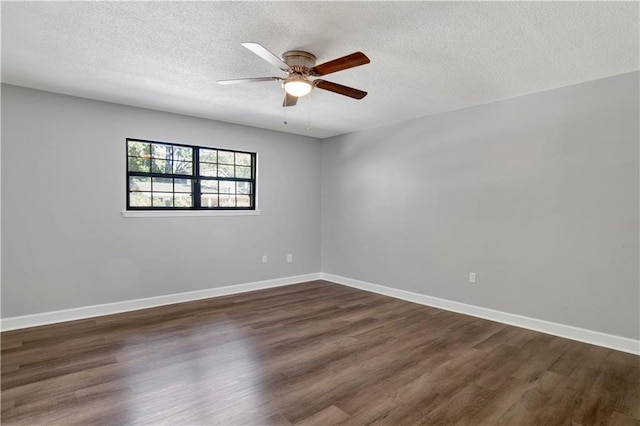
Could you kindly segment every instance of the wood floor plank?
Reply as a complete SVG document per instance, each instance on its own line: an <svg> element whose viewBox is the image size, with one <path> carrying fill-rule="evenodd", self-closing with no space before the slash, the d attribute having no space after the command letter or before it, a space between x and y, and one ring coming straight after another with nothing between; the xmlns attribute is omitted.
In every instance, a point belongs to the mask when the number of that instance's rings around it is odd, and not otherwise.
<svg viewBox="0 0 640 426"><path fill-rule="evenodd" d="M618 412L614 411L608 421L608 425L613 426L640 426L640 420L635 420L634 418L630 417Z"/></svg>
<svg viewBox="0 0 640 426"><path fill-rule="evenodd" d="M570 424L640 424L640 360L637 356L404 301L322 281L294 285L2 333L2 408L0 420L6 425L195 424L244 425L404 425L437 424L483 425Z"/></svg>
<svg viewBox="0 0 640 426"><path fill-rule="evenodd" d="M323 426L329 424L336 424L340 422L349 418L349 415L334 405L332 405L295 424L297 426Z"/></svg>

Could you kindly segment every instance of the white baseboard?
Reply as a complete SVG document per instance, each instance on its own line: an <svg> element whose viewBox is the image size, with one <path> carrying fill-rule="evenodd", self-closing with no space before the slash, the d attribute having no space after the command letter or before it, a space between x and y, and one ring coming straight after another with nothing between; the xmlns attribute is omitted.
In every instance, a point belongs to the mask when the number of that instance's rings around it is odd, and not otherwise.
<svg viewBox="0 0 640 426"><path fill-rule="evenodd" d="M513 314L402 290L326 273L313 273L228 286L159 296L83 307L8 318L0 320L0 330L5 331L113 314L183 302L191 301L289 285L320 279L420 304L439 308L528 329L634 354L640 354L640 341L632 339L566 325Z"/></svg>
<svg viewBox="0 0 640 426"><path fill-rule="evenodd" d="M331 274L321 273L321 279L339 284L348 286L420 304L439 308L524 328L569 339L609 348L637 355L640 354L640 341L628 338L537 319L471 305L412 292L379 285Z"/></svg>
<svg viewBox="0 0 640 426"><path fill-rule="evenodd" d="M241 293L263 289L271 288L311 281L320 279L320 273L308 274L261 281L208 289L124 301L42 313L29 315L5 318L0 321L0 330L5 331L56 323L125 312L171 304L209 298Z"/></svg>

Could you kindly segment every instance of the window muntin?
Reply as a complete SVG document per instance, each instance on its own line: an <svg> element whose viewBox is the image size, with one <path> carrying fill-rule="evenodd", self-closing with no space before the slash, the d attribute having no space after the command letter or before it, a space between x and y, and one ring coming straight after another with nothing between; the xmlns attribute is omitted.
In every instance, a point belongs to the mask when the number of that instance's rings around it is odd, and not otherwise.
<svg viewBox="0 0 640 426"><path fill-rule="evenodd" d="M256 153L134 139L127 139L127 210L255 210L256 168Z"/></svg>

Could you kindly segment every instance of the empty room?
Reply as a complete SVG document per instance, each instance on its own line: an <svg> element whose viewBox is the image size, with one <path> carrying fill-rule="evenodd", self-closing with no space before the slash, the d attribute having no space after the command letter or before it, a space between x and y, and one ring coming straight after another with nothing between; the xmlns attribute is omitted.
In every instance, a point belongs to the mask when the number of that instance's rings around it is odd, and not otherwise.
<svg viewBox="0 0 640 426"><path fill-rule="evenodd" d="M1 2L1 423L8 425L559 425L640 425L640 2L115 2L107 1L61 2L5 1Z"/></svg>

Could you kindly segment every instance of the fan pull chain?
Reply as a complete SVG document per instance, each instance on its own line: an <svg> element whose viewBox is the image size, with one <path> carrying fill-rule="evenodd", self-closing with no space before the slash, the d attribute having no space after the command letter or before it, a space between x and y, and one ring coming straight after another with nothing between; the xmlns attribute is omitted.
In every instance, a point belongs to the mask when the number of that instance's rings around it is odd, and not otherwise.
<svg viewBox="0 0 640 426"><path fill-rule="evenodd" d="M287 121L287 109L285 108L283 108L284 112L283 125L287 125L288 124Z"/></svg>
<svg viewBox="0 0 640 426"><path fill-rule="evenodd" d="M311 90L308 95L308 115L307 126L307 130L311 130Z"/></svg>

